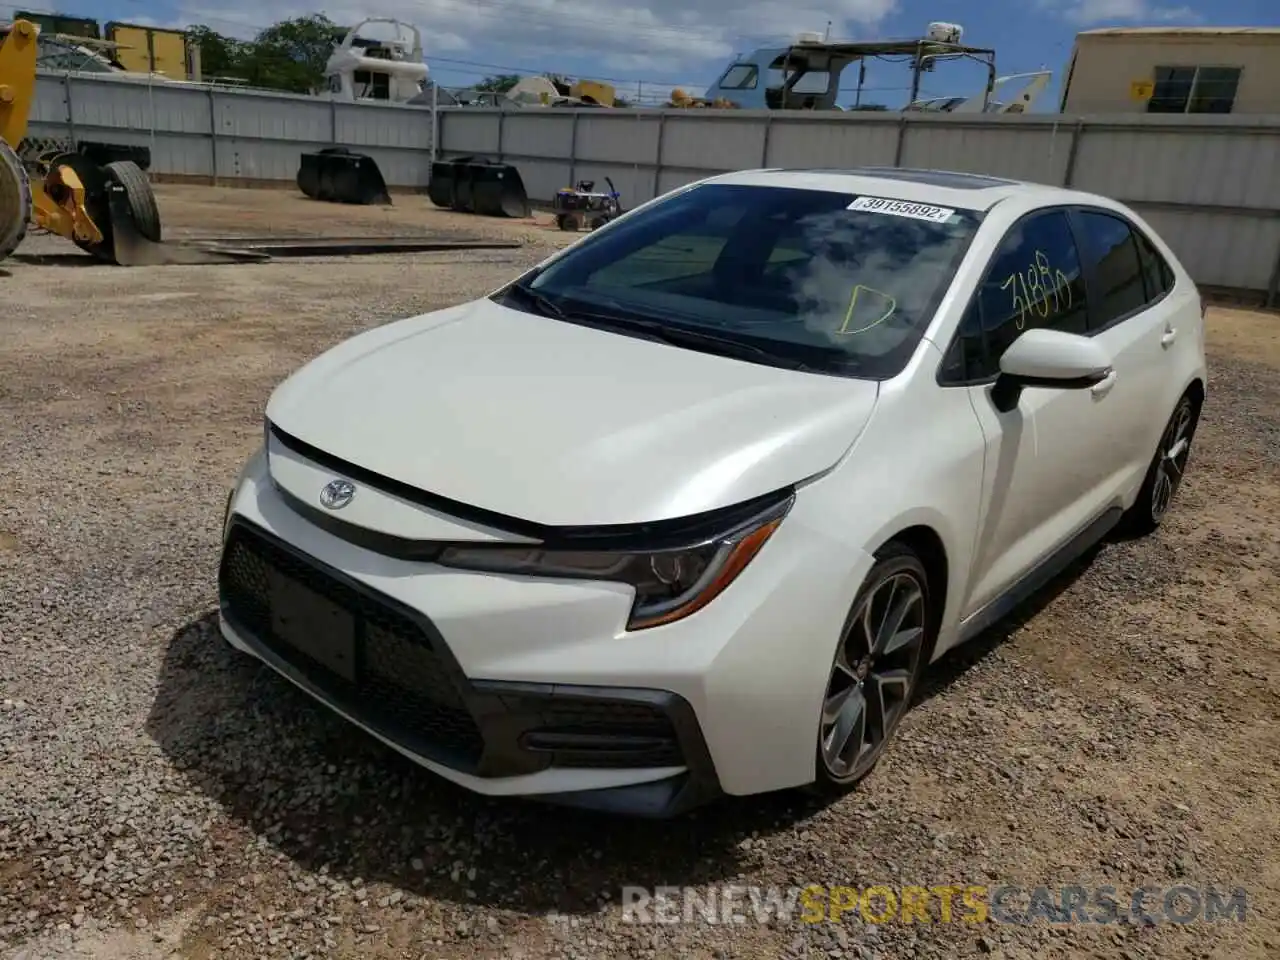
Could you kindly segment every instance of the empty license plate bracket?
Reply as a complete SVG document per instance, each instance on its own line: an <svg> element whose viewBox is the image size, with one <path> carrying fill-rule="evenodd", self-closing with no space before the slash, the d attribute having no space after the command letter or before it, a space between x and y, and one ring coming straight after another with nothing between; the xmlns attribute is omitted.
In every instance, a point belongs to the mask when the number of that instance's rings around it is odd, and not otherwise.
<svg viewBox="0 0 1280 960"><path fill-rule="evenodd" d="M299 582L273 569L269 574L271 619L273 633L283 642L349 682L356 682L356 625L354 617L344 608Z"/></svg>

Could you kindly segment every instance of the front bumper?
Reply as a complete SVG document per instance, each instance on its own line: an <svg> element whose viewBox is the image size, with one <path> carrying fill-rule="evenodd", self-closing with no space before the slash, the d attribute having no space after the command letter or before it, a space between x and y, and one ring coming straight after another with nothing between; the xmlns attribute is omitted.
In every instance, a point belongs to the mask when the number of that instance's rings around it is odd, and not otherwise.
<svg viewBox="0 0 1280 960"><path fill-rule="evenodd" d="M813 780L817 723L835 641L849 605L873 560L849 542L812 501L801 496L783 524L732 585L703 610L672 624L629 633L630 589L621 584L528 578L452 570L424 561L394 558L322 528L291 505L300 499L312 500L335 473L273 446L270 469L262 452L248 462L231 499L220 579L222 633L232 645L259 658L341 715L413 760L466 788L486 795L527 796L620 812L665 816L721 793L745 795L797 786ZM489 535L365 485L345 514L365 528L435 540ZM290 589L285 608L312 610L300 627L278 621L273 606L259 598L281 579L270 568L306 590ZM354 638L341 649L325 641L335 617ZM306 655L285 640L300 628Z"/></svg>
<svg viewBox="0 0 1280 960"><path fill-rule="evenodd" d="M693 710L685 699L669 691L467 679L435 625L424 615L301 552L277 536L239 517L228 527L219 575L220 613L223 633L234 646L261 659L296 685L398 751L464 785L522 782L535 794L540 774L599 771L596 788L549 792L544 798L576 806L654 816L670 816L714 798L721 790ZM642 782L609 785L610 774L641 774Z"/></svg>

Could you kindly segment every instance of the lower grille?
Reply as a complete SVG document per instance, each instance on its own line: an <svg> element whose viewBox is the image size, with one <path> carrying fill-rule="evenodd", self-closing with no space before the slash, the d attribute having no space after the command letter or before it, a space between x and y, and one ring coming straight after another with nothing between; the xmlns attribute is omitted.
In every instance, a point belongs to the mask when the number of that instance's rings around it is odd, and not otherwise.
<svg viewBox="0 0 1280 960"><path fill-rule="evenodd" d="M676 730L669 716L659 707L640 701L612 700L559 695L544 699L524 697L519 709L527 712L532 725L521 737L520 744L525 750L546 755L554 767L639 768L683 765L684 761Z"/></svg>
<svg viewBox="0 0 1280 960"><path fill-rule="evenodd" d="M416 753L464 770L476 766L484 749L481 735L431 638L421 625L386 601L346 583L239 523L231 529L223 554L219 585L224 615L290 667L324 699L382 735Z"/></svg>

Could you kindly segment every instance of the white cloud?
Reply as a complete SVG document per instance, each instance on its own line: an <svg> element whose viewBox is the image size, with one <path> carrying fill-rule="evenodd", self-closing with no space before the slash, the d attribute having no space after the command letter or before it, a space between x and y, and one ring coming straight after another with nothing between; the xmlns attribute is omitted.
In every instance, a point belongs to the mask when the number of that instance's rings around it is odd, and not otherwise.
<svg viewBox="0 0 1280 960"><path fill-rule="evenodd" d="M1142 23L1150 25L1172 23L1195 24L1200 22L1201 18L1190 6L1167 6L1145 0L1038 0L1038 5L1059 15L1062 19L1081 27L1119 21L1137 24Z"/></svg>
<svg viewBox="0 0 1280 960"><path fill-rule="evenodd" d="M737 52L754 48L763 40L780 40L805 30L824 32L830 19L832 37L867 36L899 6L899 0L805 0L790 4L769 0L685 0L649 0L648 6L611 6L595 0L367 0L337 0L321 10L336 23L351 24L366 17L390 17L414 24L422 33L428 64L433 55L459 56L479 48L504 51L498 61L546 68L565 56L597 59L605 76L611 71L668 80L673 71L686 72L691 64L726 60ZM218 31L246 36L275 21L315 12L315 6L293 0L275 4L256 4L248 0L228 0L217 7L204 3L183 6L176 18L184 24L203 23Z"/></svg>

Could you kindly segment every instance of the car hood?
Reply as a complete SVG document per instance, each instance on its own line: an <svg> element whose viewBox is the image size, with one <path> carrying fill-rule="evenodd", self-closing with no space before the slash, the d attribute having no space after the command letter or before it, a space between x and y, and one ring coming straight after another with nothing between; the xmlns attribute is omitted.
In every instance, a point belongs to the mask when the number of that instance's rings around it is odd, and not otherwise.
<svg viewBox="0 0 1280 960"><path fill-rule="evenodd" d="M486 299L387 325L349 339L304 366L277 388L268 403L267 418L284 432L332 456L429 493L497 513L544 525L628 524L690 516L766 494L830 468L847 451L869 419L879 391L875 382L793 371L708 354L517 311Z"/></svg>

